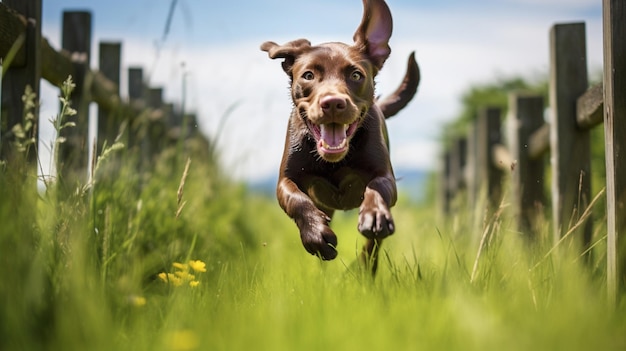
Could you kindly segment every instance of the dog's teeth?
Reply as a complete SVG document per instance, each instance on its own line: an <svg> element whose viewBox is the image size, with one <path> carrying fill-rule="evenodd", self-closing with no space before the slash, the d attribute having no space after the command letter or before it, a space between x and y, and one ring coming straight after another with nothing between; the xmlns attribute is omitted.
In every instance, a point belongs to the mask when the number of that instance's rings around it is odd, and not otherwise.
<svg viewBox="0 0 626 351"><path fill-rule="evenodd" d="M326 149L333 150L342 149L346 146L347 142L346 138L345 140L344 138L340 144L336 146L332 146L330 145L325 141L323 141L323 147Z"/></svg>

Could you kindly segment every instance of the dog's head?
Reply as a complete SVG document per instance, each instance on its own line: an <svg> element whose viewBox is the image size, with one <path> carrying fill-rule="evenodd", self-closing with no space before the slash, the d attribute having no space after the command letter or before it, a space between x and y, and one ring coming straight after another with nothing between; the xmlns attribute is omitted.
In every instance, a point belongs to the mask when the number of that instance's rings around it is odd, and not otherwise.
<svg viewBox="0 0 626 351"><path fill-rule="evenodd" d="M329 43L313 46L307 39L300 39L281 45L271 42L266 42L261 45L261 50L268 52L270 58L274 59L279 58L284 59L282 66L290 78L292 98L296 109L308 129L309 134L315 139L318 153L325 161L337 162L343 159L349 150L350 141L374 102L374 78L390 54L388 42L392 32L392 18L388 7L383 0L363 0L364 10L362 21L354 35L354 44Z"/></svg>

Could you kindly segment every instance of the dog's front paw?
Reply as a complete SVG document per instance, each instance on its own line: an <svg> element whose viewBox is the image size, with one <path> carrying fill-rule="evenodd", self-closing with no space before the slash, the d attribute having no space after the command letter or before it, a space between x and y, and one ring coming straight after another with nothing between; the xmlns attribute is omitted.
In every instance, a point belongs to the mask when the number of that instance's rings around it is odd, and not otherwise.
<svg viewBox="0 0 626 351"><path fill-rule="evenodd" d="M336 249L337 243L337 238L335 234L328 225L329 219L326 215L322 215L319 221L315 221L306 227L300 230L301 239L304 247L310 253L318 256L324 260L331 260L337 257L337 253Z"/></svg>
<svg viewBox="0 0 626 351"><path fill-rule="evenodd" d="M369 239L382 239L394 233L395 227L391 213L381 196L377 192L371 199L366 198L361 205L359 211L359 215L358 228L359 232Z"/></svg>

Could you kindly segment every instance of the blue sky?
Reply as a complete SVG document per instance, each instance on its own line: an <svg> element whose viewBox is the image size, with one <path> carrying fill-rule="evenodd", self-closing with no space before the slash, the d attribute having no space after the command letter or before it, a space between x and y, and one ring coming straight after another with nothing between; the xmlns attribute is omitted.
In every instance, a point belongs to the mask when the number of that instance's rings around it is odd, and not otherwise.
<svg viewBox="0 0 626 351"><path fill-rule="evenodd" d="M189 95L185 104L198 112L201 129L210 136L215 134L221 118L232 105L236 106L225 125L224 133L219 140L223 163L237 178L253 180L276 175L282 152L286 124L291 104L287 90L287 79L277 61L270 60L258 47L265 39L280 42L306 37L314 43L329 41L349 41L361 18L362 5L360 0L319 0L313 1L277 0L178 0L168 36L162 41L171 0L43 0L43 33L56 48L60 47L60 23L63 10L90 10L93 14L93 40L92 67L97 65L97 43L101 40L122 42L123 66L144 66L152 86L164 86L167 100L180 104L182 75L187 74ZM587 46L590 72L602 68L601 0L445 0L431 1L409 0L388 0L394 19L394 33L391 40L392 55L378 77L378 95L390 92L400 82L408 54L414 50L422 72L422 79L417 98L401 113L389 121L393 162L396 168L436 168L438 152L438 137L441 129L460 109L460 94L472 84L490 81L499 76L520 75L534 77L548 72L548 31L554 23L585 21L587 25ZM42 120L46 120L56 111L55 90L44 84L42 92ZM51 129L43 124L41 134L43 140L52 138ZM122 95L126 78L122 74ZM162 48L157 56L157 46Z"/></svg>

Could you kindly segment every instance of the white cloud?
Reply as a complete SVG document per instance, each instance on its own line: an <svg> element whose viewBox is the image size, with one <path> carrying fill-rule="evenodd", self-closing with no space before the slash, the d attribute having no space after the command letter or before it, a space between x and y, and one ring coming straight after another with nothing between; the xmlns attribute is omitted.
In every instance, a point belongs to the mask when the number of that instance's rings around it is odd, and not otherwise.
<svg viewBox="0 0 626 351"><path fill-rule="evenodd" d="M392 138L392 142L390 149L392 162L395 169L434 169L436 165L433 165L433 155L439 154L439 142L436 140L423 139L405 140L394 142Z"/></svg>
<svg viewBox="0 0 626 351"><path fill-rule="evenodd" d="M403 9L394 13L394 35L391 42L393 54L380 74L377 87L379 95L391 92L400 81L404 73L407 55L414 49L421 68L422 82L416 99L403 111L389 122L393 162L399 167L435 168L438 156L437 137L443 123L453 117L459 108L459 95L473 83L488 81L498 75L526 75L548 70L548 30L553 23L576 20L587 20L589 62L591 68L601 64L601 24L598 18L578 18L566 11L563 15L525 12L490 12L468 14L445 10L427 12ZM169 45L164 47L156 66L154 44L135 34L119 35L124 38L122 51L124 66L138 65L148 69L155 67L150 84L164 86L166 101L180 102L183 69L180 62L186 62L188 90L187 106L197 111L202 131L211 137L218 138L224 164L236 178L254 180L276 175L283 148L286 125L291 105L287 88L288 83L278 61L272 61L259 48L260 43L243 38L225 44L201 45ZM46 89L44 93L44 107L52 107L49 111L57 111L55 94ZM221 120L232 105L236 105L226 121L221 135L216 136ZM349 32L335 38L308 37L314 43L351 37ZM295 39L287 33L284 37L266 38L279 42ZM507 0L512 3L532 4L541 0ZM571 0L549 0L550 4L569 4ZM573 0L574 4L582 6L591 3L586 0ZM105 33L106 37L116 37L116 33Z"/></svg>

